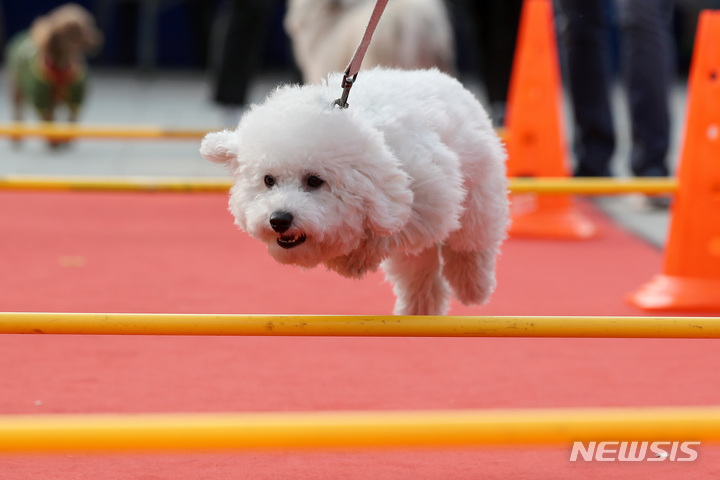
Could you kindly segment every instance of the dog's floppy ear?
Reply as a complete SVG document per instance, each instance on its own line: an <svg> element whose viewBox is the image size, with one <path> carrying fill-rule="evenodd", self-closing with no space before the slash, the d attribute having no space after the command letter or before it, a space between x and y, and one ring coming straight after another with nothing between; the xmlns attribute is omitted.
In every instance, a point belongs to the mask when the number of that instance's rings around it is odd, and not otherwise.
<svg viewBox="0 0 720 480"><path fill-rule="evenodd" d="M398 166L397 160L388 150L379 154L373 155L374 161L369 161L359 165L355 165L353 169L356 176L360 177L360 182L365 186L360 190L364 190L366 194L364 199L367 207L366 227L375 234L382 236L389 236L398 232L408 221L412 212L413 194L410 188L410 178Z"/></svg>
<svg viewBox="0 0 720 480"><path fill-rule="evenodd" d="M228 129L217 132L213 132L206 134L202 141L200 149L200 154L208 160L225 166L232 171L238 166L236 145L234 132Z"/></svg>
<svg viewBox="0 0 720 480"><path fill-rule="evenodd" d="M35 19L31 25L30 29L30 33L32 40L39 50L43 51L47 49L47 46L53 31L52 19L46 14Z"/></svg>

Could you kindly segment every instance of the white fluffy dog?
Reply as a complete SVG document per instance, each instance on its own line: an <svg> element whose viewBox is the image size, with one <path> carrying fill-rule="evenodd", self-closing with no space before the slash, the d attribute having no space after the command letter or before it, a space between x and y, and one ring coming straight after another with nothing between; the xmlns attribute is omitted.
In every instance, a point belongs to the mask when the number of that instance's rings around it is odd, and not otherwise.
<svg viewBox="0 0 720 480"><path fill-rule="evenodd" d="M330 72L343 71L362 37L375 4L374 0L290 0L284 23L285 29L292 41L294 55L306 83L320 83ZM408 69L423 69L435 67L446 72L453 72L455 63L453 29L443 0L393 0L388 2L363 62L366 67L381 66Z"/></svg>
<svg viewBox="0 0 720 480"><path fill-rule="evenodd" d="M485 303L495 286L495 260L509 221L504 149L480 103L454 79L436 70L411 71L375 69L362 72L351 92L347 110L332 105L341 92L341 74L332 74L324 85L280 86L263 104L254 106L243 116L237 129L207 134L199 150L206 159L226 165L235 179L228 204L238 226L267 244L269 253L279 262L309 268L322 264L346 277L360 277L382 265L397 294L396 315L444 314L448 311L450 291L464 304Z"/></svg>

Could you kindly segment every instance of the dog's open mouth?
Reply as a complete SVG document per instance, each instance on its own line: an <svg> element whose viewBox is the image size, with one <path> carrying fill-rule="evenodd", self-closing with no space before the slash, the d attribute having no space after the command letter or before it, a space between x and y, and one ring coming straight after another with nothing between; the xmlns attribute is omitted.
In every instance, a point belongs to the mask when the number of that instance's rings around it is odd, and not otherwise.
<svg viewBox="0 0 720 480"><path fill-rule="evenodd" d="M281 247L285 249L290 249L300 245L306 240L305 234L299 234L284 234L280 235L277 239L277 244Z"/></svg>

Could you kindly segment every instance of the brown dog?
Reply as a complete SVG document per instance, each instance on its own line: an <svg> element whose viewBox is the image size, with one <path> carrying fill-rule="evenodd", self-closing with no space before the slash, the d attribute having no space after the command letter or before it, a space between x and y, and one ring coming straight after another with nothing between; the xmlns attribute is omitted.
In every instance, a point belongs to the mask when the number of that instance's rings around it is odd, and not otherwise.
<svg viewBox="0 0 720 480"><path fill-rule="evenodd" d="M7 56L9 69L14 120L20 122L23 117L23 103L27 100L34 106L42 120L49 122L55 120L56 107L64 103L69 108L69 121L75 121L84 98L86 86L86 70L85 55L94 51L102 44L102 35L96 28L93 16L84 8L77 4L69 3L56 8L47 14L36 19L28 30L19 33L10 40L7 49Z"/></svg>

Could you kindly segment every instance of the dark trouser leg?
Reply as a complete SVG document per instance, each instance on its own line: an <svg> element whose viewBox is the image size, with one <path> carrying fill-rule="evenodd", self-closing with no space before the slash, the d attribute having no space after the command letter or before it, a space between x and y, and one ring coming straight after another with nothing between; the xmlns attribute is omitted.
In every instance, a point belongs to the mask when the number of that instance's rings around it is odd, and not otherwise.
<svg viewBox="0 0 720 480"><path fill-rule="evenodd" d="M671 0L617 0L618 10L622 37L623 69L628 91L633 141L631 159L632 172L639 176L665 176L669 173L666 158L668 152L670 136L669 97L675 55L672 43L671 24L673 4Z"/></svg>
<svg viewBox="0 0 720 480"><path fill-rule="evenodd" d="M498 125L503 125L509 84L512 68L522 4L522 0L468 0L467 9L474 19L476 24L477 36L475 44L480 54L482 75L485 84L494 122Z"/></svg>
<svg viewBox="0 0 720 480"><path fill-rule="evenodd" d="M606 13L603 0L559 0L559 4L565 17L561 36L566 54L567 77L573 109L575 133L573 145L577 163L575 170L575 176L612 176L609 165L615 146L614 129L609 96L610 90L609 75L607 65L607 42Z"/></svg>
<svg viewBox="0 0 720 480"><path fill-rule="evenodd" d="M213 97L218 104L226 106L241 106L246 102L248 88L260 62L263 42L266 34L266 30L269 19L274 10L276 2L268 0L228 0L226 4L227 24L227 30L222 38L220 57L215 79Z"/></svg>

